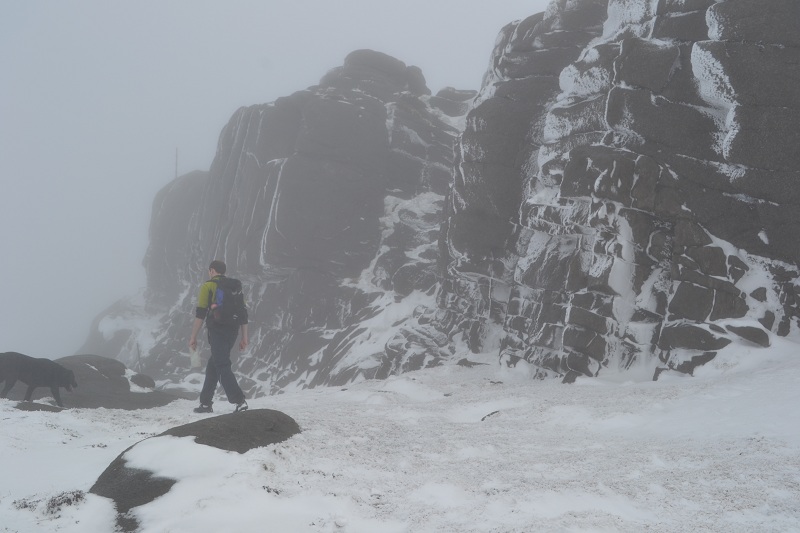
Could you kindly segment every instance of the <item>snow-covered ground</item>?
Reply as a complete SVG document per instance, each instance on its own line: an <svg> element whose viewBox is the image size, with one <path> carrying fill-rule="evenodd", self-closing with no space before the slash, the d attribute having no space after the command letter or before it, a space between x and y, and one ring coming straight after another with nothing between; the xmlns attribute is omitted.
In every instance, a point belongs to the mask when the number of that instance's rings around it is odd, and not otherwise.
<svg viewBox="0 0 800 533"><path fill-rule="evenodd" d="M501 369L494 356L469 357L489 364L472 368L448 366L345 387L294 392L250 401L251 408L275 408L293 417L304 431L286 442L239 454L192 443L191 438L161 437L138 445L130 460L179 481L166 496L136 510L143 532L381 532L800 532L800 345L776 338L771 349L732 345L690 378L664 374L657 383L647 380L643 371L578 380L574 385L528 380L526 368ZM0 400L0 532L113 532L115 519L112 502L87 492L98 476L119 453L145 438L204 416L191 413L194 403L182 400L158 409L135 411L73 409L57 413L20 411L12 401ZM218 402L218 411L229 411L228 404Z"/></svg>

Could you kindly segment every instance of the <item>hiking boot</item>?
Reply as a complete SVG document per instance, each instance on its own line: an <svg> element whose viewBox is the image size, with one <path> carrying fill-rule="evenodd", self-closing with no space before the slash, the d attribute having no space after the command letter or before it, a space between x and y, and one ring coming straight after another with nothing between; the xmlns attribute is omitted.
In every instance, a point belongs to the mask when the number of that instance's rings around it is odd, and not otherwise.
<svg viewBox="0 0 800 533"><path fill-rule="evenodd" d="M237 404L234 412L242 412L247 410L248 409L248 405L246 401L247 400L242 400L241 402Z"/></svg>
<svg viewBox="0 0 800 533"><path fill-rule="evenodd" d="M213 409L211 405L207 405L201 404L193 410L196 413L212 413Z"/></svg>

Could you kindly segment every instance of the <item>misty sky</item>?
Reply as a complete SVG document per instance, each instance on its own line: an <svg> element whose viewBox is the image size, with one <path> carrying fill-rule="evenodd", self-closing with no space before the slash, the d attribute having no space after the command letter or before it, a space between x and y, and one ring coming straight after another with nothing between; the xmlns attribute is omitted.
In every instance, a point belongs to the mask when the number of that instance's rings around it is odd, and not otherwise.
<svg viewBox="0 0 800 533"><path fill-rule="evenodd" d="M220 130L238 107L269 102L317 83L328 70L340 65L349 52L363 47L378 50L421 68L433 93L446 86L478 90L498 31L507 23L545 10L548 0L405 0L399 3L377 0L296 0L292 2L256 0L139 0L135 2L26 0L0 3L0 183L2 190L0 233L4 305L0 305L0 352L18 351L39 357L57 358L75 353L86 338L92 319L117 299L137 293L145 284L143 262L153 195L174 177L178 149L178 174L211 167Z"/></svg>

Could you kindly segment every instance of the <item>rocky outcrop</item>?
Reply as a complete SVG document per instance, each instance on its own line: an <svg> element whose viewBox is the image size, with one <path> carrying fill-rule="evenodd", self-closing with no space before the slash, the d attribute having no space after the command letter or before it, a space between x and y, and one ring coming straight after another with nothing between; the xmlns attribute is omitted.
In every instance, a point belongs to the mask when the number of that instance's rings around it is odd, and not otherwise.
<svg viewBox="0 0 800 533"><path fill-rule="evenodd" d="M470 319L475 329L493 323L504 330L497 347L507 364L528 360L541 376L593 376L609 365L625 367L647 358L684 373L711 359L719 348L741 338L768 346L768 331L784 335L792 328L799 251L794 234L798 224L797 194L793 193L800 171L797 83L800 52L786 20L799 20L797 3L782 1L674 1L554 1L546 12L505 28L476 107L468 114L447 228L447 281L439 299L443 308ZM478 335L472 345L476 350L487 337Z"/></svg>
<svg viewBox="0 0 800 533"><path fill-rule="evenodd" d="M209 172L182 176L157 195L151 222L151 244L145 259L148 280L146 293L120 303L99 317L83 350L118 354L119 358L149 374L180 381L189 373L186 345L193 318L195 293L212 258L226 260L230 274L245 282L250 313L251 349L235 361L248 396L275 392L284 387L347 383L352 379L383 377L401 368L418 368L421 360L410 348L422 343L445 347L447 340L418 327L406 328L401 324L415 314L435 314L434 292L439 280L439 233L452 171L455 144L473 92L446 89L432 96L419 69L380 53L364 50L351 53L343 65L328 72L318 85L268 104L239 109L221 133L218 152Z"/></svg>
<svg viewBox="0 0 800 533"><path fill-rule="evenodd" d="M148 290L101 315L83 351L112 353L146 373L179 382L188 374L188 356L183 352L192 319L194 293L211 258L222 258L250 290L252 349L235 362L248 395L274 393L285 388L340 384L462 359L466 351L496 352L505 365L529 364L534 376L571 380L635 363L689 374L732 342L768 347L771 336L795 334L800 220L796 183L800 175L798 103L798 4L789 0L554 0L546 11L502 28L479 94L449 89L432 96L419 69L377 52L356 51L315 86L272 103L239 109L221 134L218 152L210 171L181 177L156 197L147 258Z"/></svg>

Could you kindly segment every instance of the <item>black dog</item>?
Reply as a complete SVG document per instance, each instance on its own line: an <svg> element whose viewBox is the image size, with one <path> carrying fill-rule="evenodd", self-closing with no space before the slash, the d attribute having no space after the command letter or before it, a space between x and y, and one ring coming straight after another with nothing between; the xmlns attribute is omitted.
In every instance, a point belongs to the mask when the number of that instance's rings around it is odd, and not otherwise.
<svg viewBox="0 0 800 533"><path fill-rule="evenodd" d="M58 388L63 387L68 391L72 391L77 385L74 372L51 360L43 358L35 358L15 352L0 353L0 382L5 381L5 386L0 394L0 397L5 398L8 393L18 380L28 385L24 401L30 401L33 392L37 387L48 386L59 407L63 407Z"/></svg>

